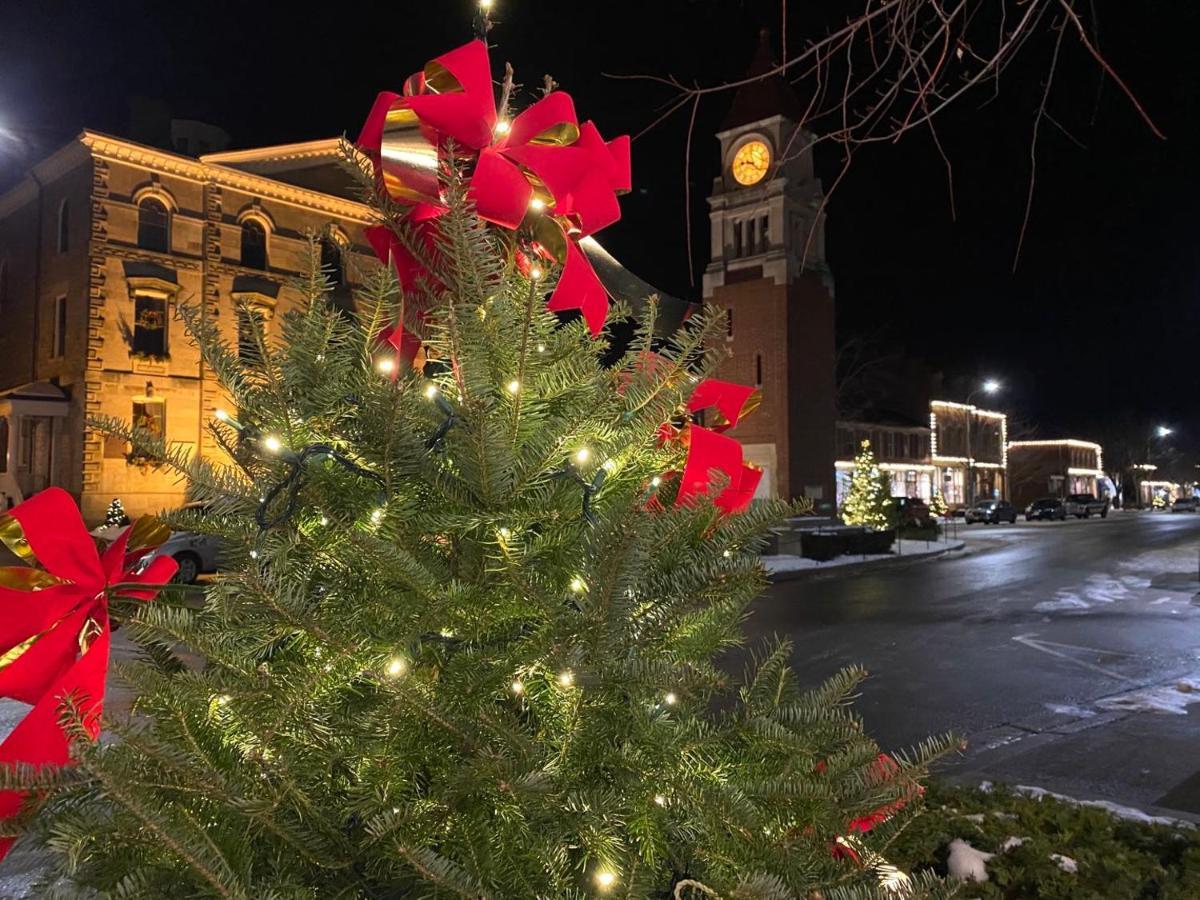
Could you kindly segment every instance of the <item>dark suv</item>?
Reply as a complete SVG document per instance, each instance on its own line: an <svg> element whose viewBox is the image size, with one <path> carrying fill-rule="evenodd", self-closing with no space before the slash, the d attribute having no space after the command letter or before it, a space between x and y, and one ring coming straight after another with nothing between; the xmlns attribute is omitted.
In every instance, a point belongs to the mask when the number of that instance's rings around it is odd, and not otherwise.
<svg viewBox="0 0 1200 900"><path fill-rule="evenodd" d="M1035 500L1025 509L1025 517L1027 521L1050 519L1054 520L1065 521L1067 517L1067 510L1066 505L1062 499L1053 497L1048 497Z"/></svg>
<svg viewBox="0 0 1200 900"><path fill-rule="evenodd" d="M894 497L893 502L896 512L896 520L898 525L902 527L906 526L925 527L932 521L931 511L927 503L922 498L902 497Z"/></svg>
<svg viewBox="0 0 1200 900"><path fill-rule="evenodd" d="M990 499L978 502L975 506L966 511L966 523L982 522L992 524L998 524L1005 521L1014 524L1017 518L1017 512L1015 507L1006 501Z"/></svg>

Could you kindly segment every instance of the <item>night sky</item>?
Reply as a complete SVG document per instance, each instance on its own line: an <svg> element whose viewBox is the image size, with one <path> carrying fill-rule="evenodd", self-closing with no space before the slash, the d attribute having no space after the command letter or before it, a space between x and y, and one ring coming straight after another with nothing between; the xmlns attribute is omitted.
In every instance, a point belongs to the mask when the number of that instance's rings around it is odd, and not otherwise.
<svg viewBox="0 0 1200 900"><path fill-rule="evenodd" d="M842 336L865 335L884 350L922 358L955 383L995 375L1008 386L1002 405L1046 436L1105 437L1106 423L1125 415L1175 426L1178 445L1199 449L1200 246L1197 105L1200 70L1193 59L1200 7L1184 0L1137 3L1095 0L1101 49L1169 139L1157 140L1091 60L1068 37L1048 110L1070 135L1043 121L1033 214L1018 267L1012 268L1029 174L1029 139L1052 41L1044 35L1006 75L997 100L986 89L969 96L942 119L938 130L953 164L958 220L950 217L945 166L925 133L861 153L829 204L828 242ZM86 127L130 137L130 104L163 103L175 117L208 120L231 132L235 148L356 133L377 89L395 89L427 59L470 39L471 0L335 4L314 15L298 3L39 3L17 0L0 17L0 125L31 144L24 151L0 142L0 184ZM547 71L574 95L581 116L595 119L606 136L642 130L668 95L660 88L605 78L602 73L672 74L708 85L745 72L762 26L779 29L779 0L650 0L583 3L576 0L498 0L493 62L513 61L527 102ZM692 171L696 287L689 282L683 197L686 114L682 113L634 143L635 192L623 201L624 219L600 237L632 269L667 291L696 300L707 249L706 195L718 165L714 132L732 97L719 94L700 108ZM840 0L792 2L790 42L797 47L861 4ZM836 147L822 145L817 164L828 186L840 166Z"/></svg>

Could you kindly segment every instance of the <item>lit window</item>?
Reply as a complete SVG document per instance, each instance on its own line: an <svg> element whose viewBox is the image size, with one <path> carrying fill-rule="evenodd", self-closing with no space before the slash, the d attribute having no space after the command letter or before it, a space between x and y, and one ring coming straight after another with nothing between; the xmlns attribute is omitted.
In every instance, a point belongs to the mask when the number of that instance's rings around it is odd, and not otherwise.
<svg viewBox="0 0 1200 900"><path fill-rule="evenodd" d="M57 235L57 249L59 254L64 254L68 252L69 248L69 206L68 202L65 198L61 203L59 209Z"/></svg>
<svg viewBox="0 0 1200 900"><path fill-rule="evenodd" d="M54 302L54 324L52 358L61 358L65 356L67 319L66 308L66 295L59 295Z"/></svg>
<svg viewBox="0 0 1200 900"><path fill-rule="evenodd" d="M147 197L138 204L138 230L137 243L140 248L157 252L166 253L170 251L169 220L169 213L165 203L154 197Z"/></svg>
<svg viewBox="0 0 1200 900"><path fill-rule="evenodd" d="M143 295L139 295L134 298L135 313L132 351L135 355L156 358L167 357L167 304L165 298Z"/></svg>
<svg viewBox="0 0 1200 900"><path fill-rule="evenodd" d="M267 233L262 223L255 219L246 219L241 226L241 263L243 267L260 270L266 270L268 266L267 239Z"/></svg>
<svg viewBox="0 0 1200 900"><path fill-rule="evenodd" d="M145 430L160 438L165 437L166 432L165 423L165 401L148 399L133 402L133 423L135 427Z"/></svg>

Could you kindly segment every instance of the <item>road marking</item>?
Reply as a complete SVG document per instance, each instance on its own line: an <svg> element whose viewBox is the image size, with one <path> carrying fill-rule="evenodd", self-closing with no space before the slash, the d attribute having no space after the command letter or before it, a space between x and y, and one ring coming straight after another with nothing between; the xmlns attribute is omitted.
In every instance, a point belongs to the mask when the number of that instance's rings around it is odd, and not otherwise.
<svg viewBox="0 0 1200 900"><path fill-rule="evenodd" d="M1022 635L1014 636L1012 640L1030 648L1102 674L1107 677L1122 681L1128 681L1127 677L1101 666L1074 657L1067 653L1053 648L1061 648L1103 655L1109 655L1130 656L1131 654L1041 640L1036 640L1036 632Z"/></svg>

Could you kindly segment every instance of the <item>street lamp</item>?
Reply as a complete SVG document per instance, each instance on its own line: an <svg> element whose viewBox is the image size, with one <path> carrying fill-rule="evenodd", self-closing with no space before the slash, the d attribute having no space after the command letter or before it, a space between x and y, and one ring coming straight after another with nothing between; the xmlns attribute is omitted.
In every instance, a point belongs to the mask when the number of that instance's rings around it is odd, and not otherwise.
<svg viewBox="0 0 1200 900"><path fill-rule="evenodd" d="M995 394L1002 389L1001 383L995 379L989 378L973 391L968 394L966 401L966 435L967 479L967 507L973 506L975 496L974 461L971 446L971 425L973 417L973 411L971 407L973 398L980 393Z"/></svg>
<svg viewBox="0 0 1200 900"><path fill-rule="evenodd" d="M1161 425L1156 428L1156 433L1159 438L1167 437L1173 433L1173 429L1166 426Z"/></svg>
<svg viewBox="0 0 1200 900"><path fill-rule="evenodd" d="M1146 460L1145 464L1148 468L1151 464L1151 455L1153 438L1163 439L1173 434L1174 429L1160 424L1153 429L1151 433L1147 438L1146 451ZM1139 507L1141 506L1142 500L1141 493L1143 492L1139 483ZM1147 467L1141 471L1150 471ZM1145 478L1143 475L1143 482Z"/></svg>

